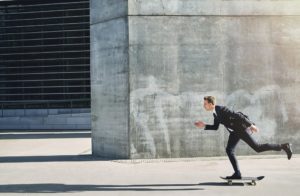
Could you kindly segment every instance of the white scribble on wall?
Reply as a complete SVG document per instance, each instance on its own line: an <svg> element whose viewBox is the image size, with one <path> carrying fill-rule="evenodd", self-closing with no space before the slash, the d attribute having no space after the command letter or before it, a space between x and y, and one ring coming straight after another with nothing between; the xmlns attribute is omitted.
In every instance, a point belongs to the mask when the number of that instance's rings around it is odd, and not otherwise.
<svg viewBox="0 0 300 196"><path fill-rule="evenodd" d="M252 93L249 93L248 91L241 89L235 91L226 96L226 105L233 110L237 110L241 111L249 116L251 120L255 122L259 127L261 131L260 134L254 136L258 136L261 138L271 138L275 136L275 132L278 127L278 119L275 118L269 115L267 115L268 109L267 107L273 106L281 115L281 122L285 123L288 119L287 111L285 107L284 101L280 95L280 87L276 85L267 85L269 86L264 86ZM274 100L274 98L276 102L272 103L267 102L267 100Z"/></svg>
<svg viewBox="0 0 300 196"><path fill-rule="evenodd" d="M155 139L152 135L154 131L162 131L163 139L168 156L171 156L171 148L169 131L173 131L167 125L176 125L179 127L181 123L185 124L184 128L190 130L181 130L184 131L195 130L196 128L193 124L195 120L199 120L199 115L201 114L202 103L201 101L206 92L183 92L180 94L175 94L167 93L162 87L163 81L159 82L154 76L150 76L146 77L142 77L142 82L145 86L145 88L141 88L131 91L130 96L130 105L131 121L133 122L131 125L136 135L131 138L138 141L134 142L139 144L141 139L148 153L149 154L144 156L149 157L156 157L157 153L157 149L155 143ZM134 157L135 153L139 153L137 147L131 146L133 147L131 152ZM177 113L171 117L165 116L171 113ZM221 95L217 92L209 92L214 95ZM172 110L174 112L167 111L163 111L167 108ZM149 100L154 103L148 103ZM156 119L154 123L153 117ZM192 118L197 116L198 118Z"/></svg>
<svg viewBox="0 0 300 196"><path fill-rule="evenodd" d="M265 86L253 92L249 92L243 89L237 90L227 95L220 91L200 92L180 92L180 94L173 94L169 93L163 88L165 85L164 81L156 79L154 76L140 77L140 83L145 87L132 90L130 94L130 101L131 127L136 135L132 134L132 139L136 139L131 147L131 151L132 155L138 157L141 152L144 157L159 157L160 150L157 145L162 145L168 156L170 156L172 151L170 141L170 133L175 130L171 126L181 127L176 129L184 134L175 135L181 138L175 141L182 139L187 140L183 145L188 145L187 149L192 149L192 140L199 140L199 130L192 125L195 120L202 120L210 124L213 119L211 114L204 111L201 104L202 100L205 95L213 95L217 97L217 104L225 105L236 111L241 111L248 115L252 121L257 124L261 131L260 133L253 136L263 140L275 138L279 123L287 123L288 117L284 102L281 97L279 87L275 85ZM273 113L269 115L272 104L276 106L275 113L281 114L275 118ZM142 149L135 145L142 144ZM269 100L273 100L275 103L268 103ZM195 138L194 132L198 131ZM185 130L178 130L182 128Z"/></svg>
<svg viewBox="0 0 300 196"><path fill-rule="evenodd" d="M170 143L167 124L166 124L163 110L162 109L162 101L163 97L171 97L167 93L159 89L153 76L149 76L147 79L147 88L142 88L135 90L130 93L130 101L131 99L130 108L131 116L133 117L136 125L142 129L138 130L145 136L148 143L149 150L151 151L151 154L155 156L156 152L155 144L152 136L149 130L148 126L148 122L149 117L147 113L143 113L139 112L139 107L142 105L146 96L151 96L155 95L154 106L153 110L158 120L159 128L163 131L164 137L164 141L165 141L168 154L171 154ZM139 104L140 101L142 104Z"/></svg>

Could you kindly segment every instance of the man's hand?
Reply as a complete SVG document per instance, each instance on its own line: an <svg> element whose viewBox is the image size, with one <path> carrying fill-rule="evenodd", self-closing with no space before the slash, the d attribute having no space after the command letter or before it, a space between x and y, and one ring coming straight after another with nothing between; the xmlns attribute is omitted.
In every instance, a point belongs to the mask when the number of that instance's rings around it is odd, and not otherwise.
<svg viewBox="0 0 300 196"><path fill-rule="evenodd" d="M200 128L204 128L206 124L204 122L200 121L197 121L194 123L196 127Z"/></svg>
<svg viewBox="0 0 300 196"><path fill-rule="evenodd" d="M250 127L250 130L253 132L259 132L259 130L256 126L252 124Z"/></svg>

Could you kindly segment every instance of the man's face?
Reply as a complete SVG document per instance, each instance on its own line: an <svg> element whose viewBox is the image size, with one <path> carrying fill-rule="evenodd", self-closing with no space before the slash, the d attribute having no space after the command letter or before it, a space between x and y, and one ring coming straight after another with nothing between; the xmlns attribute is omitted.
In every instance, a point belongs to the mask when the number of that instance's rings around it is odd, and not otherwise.
<svg viewBox="0 0 300 196"><path fill-rule="evenodd" d="M214 109L214 105L212 103L208 103L208 101L206 100L204 100L204 105L203 105L206 111L210 111Z"/></svg>

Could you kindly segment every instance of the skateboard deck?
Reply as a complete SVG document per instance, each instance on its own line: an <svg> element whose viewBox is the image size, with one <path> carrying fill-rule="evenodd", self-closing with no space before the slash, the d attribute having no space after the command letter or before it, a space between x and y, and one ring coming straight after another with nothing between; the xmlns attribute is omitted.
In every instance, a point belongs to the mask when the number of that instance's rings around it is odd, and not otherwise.
<svg viewBox="0 0 300 196"><path fill-rule="evenodd" d="M240 179L226 179L226 177L219 177L222 179L227 181L228 185L232 185L233 181L241 182L245 182L255 186L256 185L256 181L259 181L263 179L265 177L263 176L260 176L256 177L243 177Z"/></svg>

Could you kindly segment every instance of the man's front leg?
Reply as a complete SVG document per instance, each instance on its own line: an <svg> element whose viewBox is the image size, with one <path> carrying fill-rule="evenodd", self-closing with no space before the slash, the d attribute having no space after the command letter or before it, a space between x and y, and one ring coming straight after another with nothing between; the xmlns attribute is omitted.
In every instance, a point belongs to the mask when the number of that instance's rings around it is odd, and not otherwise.
<svg viewBox="0 0 300 196"><path fill-rule="evenodd" d="M231 163L235 173L230 177L234 177L239 178L241 177L241 173L239 169L238 162L235 155L235 148L239 141L240 140L238 136L237 136L233 133L231 133L229 137L228 143L226 148L226 152Z"/></svg>

